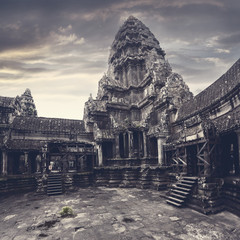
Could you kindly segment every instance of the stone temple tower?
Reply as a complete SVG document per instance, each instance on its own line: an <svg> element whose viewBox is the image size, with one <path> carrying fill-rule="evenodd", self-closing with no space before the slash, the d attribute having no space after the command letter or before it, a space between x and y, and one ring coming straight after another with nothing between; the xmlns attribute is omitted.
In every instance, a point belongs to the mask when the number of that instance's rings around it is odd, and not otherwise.
<svg viewBox="0 0 240 240"><path fill-rule="evenodd" d="M84 120L87 131L93 132L99 154L99 163L106 165L113 165L123 159L125 163L130 164L157 162L163 165L162 150L163 145L171 130L171 120L173 120L178 108L186 101L192 99L192 94L180 75L172 72L171 66L165 58L165 53L160 46L158 41L148 28L140 21L134 17L130 16L120 28L115 38L111 47L107 72L99 82L97 98L94 100L91 96L85 105L84 116Z"/></svg>

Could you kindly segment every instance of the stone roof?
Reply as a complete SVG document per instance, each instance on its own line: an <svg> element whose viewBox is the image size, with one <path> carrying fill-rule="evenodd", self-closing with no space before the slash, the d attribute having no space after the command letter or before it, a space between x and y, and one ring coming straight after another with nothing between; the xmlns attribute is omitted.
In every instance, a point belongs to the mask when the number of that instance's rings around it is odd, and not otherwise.
<svg viewBox="0 0 240 240"><path fill-rule="evenodd" d="M14 120L11 127L14 130L30 132L36 132L57 133L72 133L76 134L85 132L85 129L83 120L73 120L69 119L53 118L35 117L18 116L16 116Z"/></svg>
<svg viewBox="0 0 240 240"><path fill-rule="evenodd" d="M29 140L24 139L20 140L21 139L14 140L10 139L12 140L8 140L7 144L6 142L6 147L11 150L13 149L30 150L41 150L42 148L46 143L45 141Z"/></svg>
<svg viewBox="0 0 240 240"><path fill-rule="evenodd" d="M216 81L200 93L194 97L194 99L188 102L184 103L180 109L179 109L177 121L182 120L204 110L225 97L227 95L236 87L240 84L240 60L239 58L232 67Z"/></svg>
<svg viewBox="0 0 240 240"><path fill-rule="evenodd" d="M0 96L0 107L12 107L10 106L12 102L14 99L15 98L9 97L4 97Z"/></svg>
<svg viewBox="0 0 240 240"><path fill-rule="evenodd" d="M229 112L213 120L213 122L218 132L221 133L229 131L236 129L240 127L240 105Z"/></svg>

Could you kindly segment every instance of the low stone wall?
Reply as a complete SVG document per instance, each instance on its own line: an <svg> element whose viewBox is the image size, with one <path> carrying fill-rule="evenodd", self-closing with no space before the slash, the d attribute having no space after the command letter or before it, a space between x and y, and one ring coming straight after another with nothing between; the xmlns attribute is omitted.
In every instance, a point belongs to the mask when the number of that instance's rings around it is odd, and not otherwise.
<svg viewBox="0 0 240 240"><path fill-rule="evenodd" d="M96 186L119 187L124 187L128 188L132 187L143 188L149 188L153 189L160 190L166 189L170 181L168 174L171 168L167 167L149 167L145 166L139 167L130 166L126 167L122 166L123 167L112 167L96 167L94 170L94 183Z"/></svg>
<svg viewBox="0 0 240 240"><path fill-rule="evenodd" d="M36 189L37 183L35 177L30 175L19 175L21 176L15 175L17 176L12 176L4 177L0 178L0 194L7 193L13 193L29 191L35 191Z"/></svg>
<svg viewBox="0 0 240 240"><path fill-rule="evenodd" d="M62 173L61 176L62 182L62 186L63 192L73 191L75 187L88 187L93 185L93 172L84 172L74 173L68 172L70 173ZM37 187L37 193L42 194L46 194L47 192L47 186L48 174L36 174L35 177L36 177Z"/></svg>
<svg viewBox="0 0 240 240"><path fill-rule="evenodd" d="M122 166L120 167L125 166L125 167L132 166L137 166L146 165L157 166L158 164L158 158L154 158L153 157L149 158L140 158L142 159L136 158L118 158L105 160L105 161L104 165L107 166L117 166L115 167Z"/></svg>
<svg viewBox="0 0 240 240"><path fill-rule="evenodd" d="M73 186L78 187L88 187L93 185L93 172L80 172L82 173L77 173L73 174L73 180L72 178L73 182Z"/></svg>
<svg viewBox="0 0 240 240"><path fill-rule="evenodd" d="M223 192L223 197L225 208L229 211L240 216L240 178L239 178L233 177L235 178L226 178L224 179Z"/></svg>
<svg viewBox="0 0 240 240"><path fill-rule="evenodd" d="M188 207L189 207L205 214L211 214L219 212L223 210L224 208L223 198L222 193L223 180L221 179L209 179L205 177L198 178L198 182L193 191L192 194L191 198L186 203Z"/></svg>

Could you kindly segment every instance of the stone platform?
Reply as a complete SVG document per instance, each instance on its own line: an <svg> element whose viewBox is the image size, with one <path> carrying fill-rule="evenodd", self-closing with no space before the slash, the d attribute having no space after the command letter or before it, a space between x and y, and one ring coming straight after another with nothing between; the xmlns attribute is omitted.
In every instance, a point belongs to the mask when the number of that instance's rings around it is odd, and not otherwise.
<svg viewBox="0 0 240 240"><path fill-rule="evenodd" d="M146 240L171 240L184 239L191 240L202 239L235 240L239 239L240 231L240 218L228 212L224 212L214 215L203 215L193 210L186 208L176 208L166 204L166 200L162 196L166 193L148 189L134 189L112 188L99 187L95 188L91 187L74 192L58 196L38 196L31 193L10 196L0 197L1 206L0 211L0 239L3 240L32 240L36 239L67 240L71 239L102 240L119 240L123 239ZM59 213L63 206L70 206L74 212L74 217L62 218Z"/></svg>

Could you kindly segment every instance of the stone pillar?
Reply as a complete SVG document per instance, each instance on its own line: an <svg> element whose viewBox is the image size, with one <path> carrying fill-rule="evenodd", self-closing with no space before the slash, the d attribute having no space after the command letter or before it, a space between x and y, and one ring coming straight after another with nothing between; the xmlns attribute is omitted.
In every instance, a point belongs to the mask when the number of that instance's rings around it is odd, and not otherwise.
<svg viewBox="0 0 240 240"><path fill-rule="evenodd" d="M126 86L128 86L128 81L127 68L126 66L123 67L124 79L124 86L128 87Z"/></svg>
<svg viewBox="0 0 240 240"><path fill-rule="evenodd" d="M119 69L118 76L119 76L119 80L122 84L123 82L123 73L122 69Z"/></svg>
<svg viewBox="0 0 240 240"><path fill-rule="evenodd" d="M2 165L3 163L2 170L2 175L7 175L8 160L8 156L6 151L3 150L2 153Z"/></svg>
<svg viewBox="0 0 240 240"><path fill-rule="evenodd" d="M207 162L204 162L204 174L205 176L209 176L211 174L210 169L210 158L209 153L207 149L204 149L204 154L203 152L204 158L204 160Z"/></svg>
<svg viewBox="0 0 240 240"><path fill-rule="evenodd" d="M148 157L147 148L147 138L145 130L143 133L143 146L144 150L143 148L144 154L144 158Z"/></svg>
<svg viewBox="0 0 240 240"><path fill-rule="evenodd" d="M119 141L119 134L116 134L115 137L115 156L116 158L120 158L120 154Z"/></svg>
<svg viewBox="0 0 240 240"><path fill-rule="evenodd" d="M164 156L163 149L163 145L165 141L165 138L161 137L158 137L157 141L158 151L158 164L160 165L164 165Z"/></svg>
<svg viewBox="0 0 240 240"><path fill-rule="evenodd" d="M132 64L128 63L127 68L127 83L126 87L128 87L132 85L131 72L131 65Z"/></svg>
<svg viewBox="0 0 240 240"><path fill-rule="evenodd" d="M139 143L138 150L139 148L138 155L139 157L143 157L144 153L143 155L143 137L142 132L138 132L138 145Z"/></svg>
<svg viewBox="0 0 240 240"><path fill-rule="evenodd" d="M238 164L239 162L238 166L240 166L240 129L236 131L238 143ZM236 174L239 174L239 169L237 169Z"/></svg>
<svg viewBox="0 0 240 240"><path fill-rule="evenodd" d="M102 144L100 143L97 144L98 159L98 166L102 166L103 164L103 159L102 148Z"/></svg>
<svg viewBox="0 0 240 240"><path fill-rule="evenodd" d="M133 132L129 131L128 134L128 144L129 148L128 146L129 150L129 158L132 158L134 156L133 149Z"/></svg>
<svg viewBox="0 0 240 240"><path fill-rule="evenodd" d="M26 173L31 174L31 165L29 161L29 157L28 152L24 152L24 159L25 165Z"/></svg>
<svg viewBox="0 0 240 240"><path fill-rule="evenodd" d="M48 167L47 164L47 154L48 148L46 143L42 148L42 167L43 173L46 173L48 171L47 168Z"/></svg>
<svg viewBox="0 0 240 240"><path fill-rule="evenodd" d="M37 158L35 159L37 167L36 168L36 172L39 173L41 172L41 156L39 154L35 157Z"/></svg>
<svg viewBox="0 0 240 240"><path fill-rule="evenodd" d="M140 73L141 69L141 67L139 63L138 62L136 66L137 74L137 83L138 85L141 81Z"/></svg>

